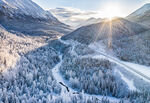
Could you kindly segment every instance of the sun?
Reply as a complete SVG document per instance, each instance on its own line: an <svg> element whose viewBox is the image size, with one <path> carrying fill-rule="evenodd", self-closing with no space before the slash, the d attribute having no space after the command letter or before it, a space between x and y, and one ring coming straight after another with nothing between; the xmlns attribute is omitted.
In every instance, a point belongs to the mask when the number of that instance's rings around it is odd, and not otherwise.
<svg viewBox="0 0 150 103"><path fill-rule="evenodd" d="M105 6L103 10L104 17L110 19L108 20L112 20L113 17L121 17L122 16L121 7L119 5L115 4L109 4L105 5Z"/></svg>

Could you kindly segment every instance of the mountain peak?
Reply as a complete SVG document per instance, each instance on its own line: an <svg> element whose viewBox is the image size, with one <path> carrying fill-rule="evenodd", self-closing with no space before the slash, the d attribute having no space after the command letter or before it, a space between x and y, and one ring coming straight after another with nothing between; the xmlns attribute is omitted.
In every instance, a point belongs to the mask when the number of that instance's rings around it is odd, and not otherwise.
<svg viewBox="0 0 150 103"><path fill-rule="evenodd" d="M0 11L6 11L3 13L11 14L9 15L15 14L19 14L23 15L32 16L34 18L38 18L51 19L55 19L51 13L44 10L39 6L31 0L0 0Z"/></svg>

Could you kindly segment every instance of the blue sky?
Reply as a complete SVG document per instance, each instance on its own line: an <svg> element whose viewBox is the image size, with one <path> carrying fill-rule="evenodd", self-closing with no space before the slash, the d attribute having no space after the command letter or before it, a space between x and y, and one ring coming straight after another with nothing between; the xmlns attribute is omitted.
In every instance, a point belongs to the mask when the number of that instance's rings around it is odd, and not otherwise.
<svg viewBox="0 0 150 103"><path fill-rule="evenodd" d="M42 8L47 9L59 7L68 7L77 8L83 10L101 11L104 11L104 7L105 8L111 4L112 4L116 6L120 6L116 9L120 9L120 12L121 10L123 16L125 16L137 9L146 3L150 2L150 0L32 0L41 6Z"/></svg>

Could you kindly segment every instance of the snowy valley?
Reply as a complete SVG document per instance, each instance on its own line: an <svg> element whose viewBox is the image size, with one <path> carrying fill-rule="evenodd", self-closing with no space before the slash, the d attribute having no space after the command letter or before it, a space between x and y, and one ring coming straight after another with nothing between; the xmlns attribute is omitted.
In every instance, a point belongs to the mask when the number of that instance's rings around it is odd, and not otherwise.
<svg viewBox="0 0 150 103"><path fill-rule="evenodd" d="M50 12L43 9L31 0L0 0L0 103L150 103L150 28L146 24L144 25L131 19L121 18L115 18L111 20L105 19L90 19L81 25L79 29L73 30L72 27L63 23L54 16ZM142 12L136 12L140 15L143 15L143 11L139 10ZM150 8L144 7L147 12Z"/></svg>

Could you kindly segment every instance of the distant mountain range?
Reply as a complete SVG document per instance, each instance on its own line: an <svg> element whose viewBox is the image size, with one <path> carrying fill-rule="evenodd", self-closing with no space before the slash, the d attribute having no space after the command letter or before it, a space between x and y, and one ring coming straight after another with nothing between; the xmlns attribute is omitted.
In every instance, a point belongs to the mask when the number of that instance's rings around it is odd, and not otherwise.
<svg viewBox="0 0 150 103"><path fill-rule="evenodd" d="M60 7L58 8L50 9L49 11L53 14L61 21L64 23L69 24L67 25L73 26L71 27L75 29L80 27L83 26L93 24L101 21L98 21L101 19L97 18L94 17L96 17L100 14L98 12L90 11L83 11L79 9L64 7Z"/></svg>
<svg viewBox="0 0 150 103"><path fill-rule="evenodd" d="M47 35L63 33L67 33L72 29L69 29L69 26L62 23L49 12L44 10L39 6L30 0L0 0L0 22L3 26L9 30L12 30L19 31L26 34L31 35Z"/></svg>
<svg viewBox="0 0 150 103"><path fill-rule="evenodd" d="M150 28L150 3L146 4L139 9L132 13L128 16L126 17L128 20L143 24L144 25L149 26Z"/></svg>

